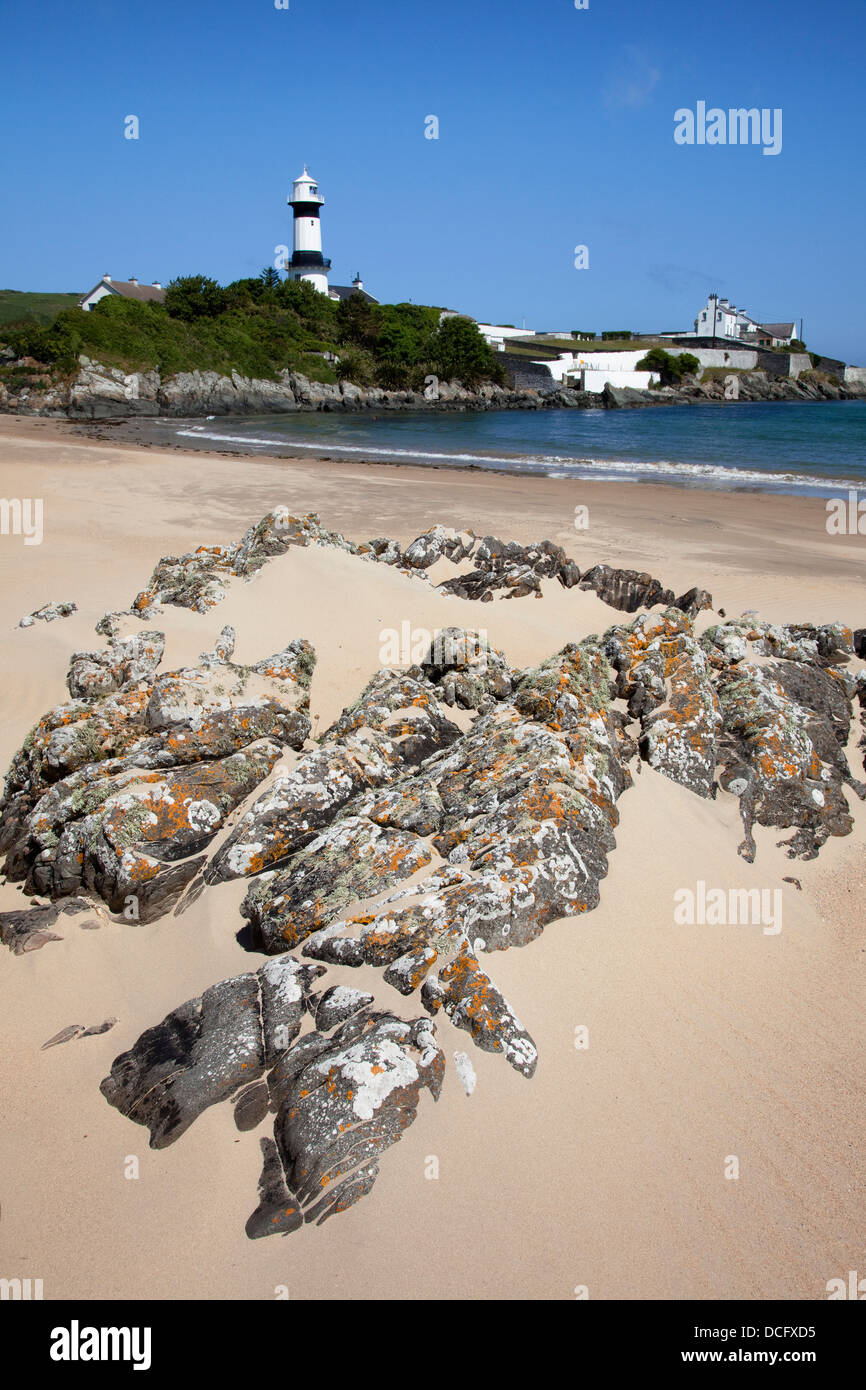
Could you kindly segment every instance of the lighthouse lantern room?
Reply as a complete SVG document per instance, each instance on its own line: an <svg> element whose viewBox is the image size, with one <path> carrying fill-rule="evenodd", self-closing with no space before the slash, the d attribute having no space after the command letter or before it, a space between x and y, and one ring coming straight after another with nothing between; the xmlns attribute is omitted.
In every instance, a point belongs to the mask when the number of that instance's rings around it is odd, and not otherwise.
<svg viewBox="0 0 866 1390"><path fill-rule="evenodd" d="M308 281L318 292L328 293L328 272L332 263L322 255L320 209L324 202L315 180L309 174L305 166L302 175L294 180L292 192L287 200L294 212L294 249L288 268L289 279Z"/></svg>

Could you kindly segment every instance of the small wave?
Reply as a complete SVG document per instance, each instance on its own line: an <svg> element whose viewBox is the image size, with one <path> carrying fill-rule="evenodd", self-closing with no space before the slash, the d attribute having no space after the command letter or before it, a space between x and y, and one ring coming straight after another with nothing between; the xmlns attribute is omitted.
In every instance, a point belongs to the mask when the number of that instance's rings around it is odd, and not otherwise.
<svg viewBox="0 0 866 1390"><path fill-rule="evenodd" d="M271 436L255 436L219 433L196 426L176 431L177 436L230 444L242 448L257 447L287 451L303 450L321 454L361 455L370 458L409 460L420 466L430 463L493 468L526 473L540 473L553 478L587 481L625 481L629 479L675 480L724 484L726 488L749 487L830 491L863 489L864 481L821 475L702 463L689 463L667 460L649 461L576 457L557 455L508 455L437 451L414 448L391 448L373 443L366 445L337 444L322 436L314 442Z"/></svg>

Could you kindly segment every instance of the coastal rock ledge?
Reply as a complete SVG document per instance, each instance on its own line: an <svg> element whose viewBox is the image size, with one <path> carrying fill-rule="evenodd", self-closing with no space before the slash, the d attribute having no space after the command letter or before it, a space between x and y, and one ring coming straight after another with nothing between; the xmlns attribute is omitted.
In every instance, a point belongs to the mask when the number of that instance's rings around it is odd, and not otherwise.
<svg viewBox="0 0 866 1390"><path fill-rule="evenodd" d="M80 356L77 375L70 380L43 368L37 368L43 385L22 387L15 395L0 380L0 412L91 420L149 417L191 418L232 415L264 415L319 411L336 412L464 411L526 409L623 409L662 405L726 403L722 382L687 379L681 386L649 390L606 386L600 394L561 387L550 376L550 385L510 388L487 383L472 391L457 381L440 381L432 376L422 392L357 386L350 382L322 383L295 372L284 371L274 380L245 377L234 371L228 376L212 371L183 372L163 379L157 370L127 373ZM851 399L866 397L866 385L839 382L816 375L794 379L769 376L758 370L739 374L739 401L808 401Z"/></svg>

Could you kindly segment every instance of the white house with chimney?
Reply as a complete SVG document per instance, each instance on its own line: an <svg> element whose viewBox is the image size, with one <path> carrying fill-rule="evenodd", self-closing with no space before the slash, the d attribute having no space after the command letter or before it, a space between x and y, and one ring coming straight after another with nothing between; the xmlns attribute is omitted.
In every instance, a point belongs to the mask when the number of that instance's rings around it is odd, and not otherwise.
<svg viewBox="0 0 866 1390"><path fill-rule="evenodd" d="M736 307L728 298L712 293L694 321L694 331L676 335L687 337L718 337L736 339L751 347L763 346L770 347L788 346L797 335L797 320L782 322L764 323L756 321L745 311Z"/></svg>
<svg viewBox="0 0 866 1390"><path fill-rule="evenodd" d="M142 302L149 301L164 302L166 292L159 281L148 284L142 284L133 276L127 281L114 280L107 272L95 287L80 299L79 307L87 311L91 309L104 298L113 295Z"/></svg>

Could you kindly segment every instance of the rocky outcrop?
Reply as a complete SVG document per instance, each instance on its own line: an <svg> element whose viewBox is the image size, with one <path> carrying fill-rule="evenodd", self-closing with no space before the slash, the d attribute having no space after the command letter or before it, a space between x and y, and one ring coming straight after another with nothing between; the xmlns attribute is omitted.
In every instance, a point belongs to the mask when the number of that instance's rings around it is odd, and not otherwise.
<svg viewBox="0 0 866 1390"><path fill-rule="evenodd" d="M15 391L0 383L0 411L93 420L164 416L186 418L245 414L266 415L311 411L357 411L554 409L623 408L671 404L726 403L724 382L714 377L702 381L687 379L678 386L651 390L615 387L608 382L600 394L558 386L546 365L523 362L511 369L512 386L505 387L489 383L471 391L458 381L445 382L431 376L420 391L360 387L348 381L320 382L284 369L275 379L250 378L234 370L229 375L197 370L162 378L157 370L129 372L105 366L82 354L75 377L70 382L46 366L38 367L41 386L28 385ZM866 387L854 381L843 382L822 373L808 372L798 377L772 377L758 370L737 373L738 401L858 399L866 393Z"/></svg>
<svg viewBox="0 0 866 1390"><path fill-rule="evenodd" d="M77 605L72 602L56 602L52 601L44 605L32 613L21 618L18 625L21 629L32 626L36 621L52 622L70 616L77 611Z"/></svg>
<svg viewBox="0 0 866 1390"><path fill-rule="evenodd" d="M306 642L296 642L251 669L225 663L154 675L165 642L161 633L153 632L111 643L103 652L74 655L67 683L76 699L44 716L13 761L0 804L0 852L6 852L6 877L23 883L26 892L61 898L84 889L99 895L117 912L133 910L136 919L148 920L167 910L203 865L196 856L209 845L229 815L270 772L285 747L300 748L309 733L309 685L315 656Z"/></svg>
<svg viewBox="0 0 866 1390"><path fill-rule="evenodd" d="M279 507L234 542L163 560L130 612L100 618L106 648L73 655L68 678L70 701L45 715L12 761L0 807L0 846L8 879L51 903L0 916L0 939L17 955L58 939L61 916L100 908L145 923L243 879L242 941L265 961L183 1003L117 1058L101 1089L126 1117L149 1128L153 1147L171 1145L211 1104L230 1103L242 1134L271 1122L249 1237L285 1233L349 1208L373 1187L381 1156L411 1125L426 1090L437 1098L447 1069L436 1031L457 1027L473 1045L531 1079L538 1061L536 1042L496 983L495 953L536 941L550 923L594 910L615 851L620 805L642 763L701 799L735 796L745 832L739 851L751 862L757 853L754 825L794 832L783 842L790 858L813 859L829 836L846 836L853 825L848 795L866 796L846 761L855 699L864 713L866 673L854 670L856 635L840 624L768 624L752 613L711 625L698 639L693 617L712 603L698 587L677 598L650 575L598 565L586 573L550 542L524 545L435 525L405 548L384 537L360 545ZM229 582L250 577L272 558L311 543L343 549L363 563L395 565L428 587L432 565L449 562L488 599L532 595L548 582L590 588L618 614L644 611L520 670L478 633L451 626L437 634L416 665L380 669L315 744L310 742L309 696L315 653L299 638L249 667L234 663L235 631L226 626L197 666L162 672L163 634L153 628L122 637L123 626L169 602L206 611ZM470 1093L475 1074L460 1053L459 1083Z"/></svg>
<svg viewBox="0 0 866 1390"><path fill-rule="evenodd" d="M147 587L136 596L129 611L148 621L167 603L204 613L223 599L232 578L249 578L272 558L298 546L318 545L338 548L373 563L386 564L429 584L428 570L442 559L453 563L458 573L437 583L441 593L484 602L542 595L542 581L555 580L564 588L592 589L611 607L630 612L661 603L678 607L692 616L712 606L712 595L695 586L679 597L648 574L598 564L582 574L578 565L562 548L547 540L525 544L434 525L403 549L396 540L380 536L360 545L323 526L315 513L294 517L286 507L278 507L247 531L240 541L201 547L182 556L161 558ZM117 615L105 614L97 629L107 635L115 632Z"/></svg>

